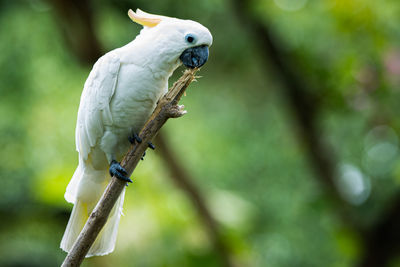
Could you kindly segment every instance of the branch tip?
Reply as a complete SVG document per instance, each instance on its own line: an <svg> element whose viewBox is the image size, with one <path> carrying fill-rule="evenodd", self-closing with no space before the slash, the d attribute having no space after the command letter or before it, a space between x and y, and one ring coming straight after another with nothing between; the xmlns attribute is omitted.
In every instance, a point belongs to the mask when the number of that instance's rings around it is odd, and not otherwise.
<svg viewBox="0 0 400 267"><path fill-rule="evenodd" d="M187 112L188 111L184 110L184 105L172 105L167 111L167 113L168 117L173 118L177 118L182 116L186 114Z"/></svg>

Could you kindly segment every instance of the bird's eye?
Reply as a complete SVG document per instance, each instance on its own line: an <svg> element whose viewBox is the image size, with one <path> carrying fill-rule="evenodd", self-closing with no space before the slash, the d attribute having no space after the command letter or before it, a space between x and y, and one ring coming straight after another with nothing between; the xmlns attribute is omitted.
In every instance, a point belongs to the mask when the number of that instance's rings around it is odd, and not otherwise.
<svg viewBox="0 0 400 267"><path fill-rule="evenodd" d="M186 42L190 43L194 43L195 41L195 37L191 34L187 34L185 37Z"/></svg>

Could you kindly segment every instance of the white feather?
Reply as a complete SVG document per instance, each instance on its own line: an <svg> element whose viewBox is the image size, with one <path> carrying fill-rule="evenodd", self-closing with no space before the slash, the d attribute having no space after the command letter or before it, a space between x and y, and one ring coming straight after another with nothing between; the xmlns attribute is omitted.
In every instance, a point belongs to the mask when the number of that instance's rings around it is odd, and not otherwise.
<svg viewBox="0 0 400 267"><path fill-rule="evenodd" d="M114 160L120 161L129 147L128 137L134 133L138 133L154 109L158 100L167 91L169 78L173 72L180 64L179 56L187 48L197 45L211 45L212 37L208 30L197 22L162 17L163 21L153 28L146 28L131 42L102 56L95 64L84 86L79 108L76 129L76 148L79 153L79 164L66 190L65 197L68 202L74 203L74 207L61 243L61 248L66 251L70 250L85 222L103 193L110 178L108 171L110 162ZM112 252L114 248L121 214L124 196L123 192L112 212L105 226L91 248L87 256L102 255ZM197 34L197 44L189 44L185 42L185 36L188 31Z"/></svg>

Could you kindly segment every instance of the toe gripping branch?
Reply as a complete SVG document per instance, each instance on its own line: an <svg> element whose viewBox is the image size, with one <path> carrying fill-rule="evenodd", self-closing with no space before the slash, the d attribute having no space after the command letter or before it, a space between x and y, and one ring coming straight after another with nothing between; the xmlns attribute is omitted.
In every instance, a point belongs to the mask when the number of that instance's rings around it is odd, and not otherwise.
<svg viewBox="0 0 400 267"><path fill-rule="evenodd" d="M155 145L150 142L148 142L148 147L152 149L153 150L155 150ZM146 151L145 151L141 158L141 160L144 160L145 154L146 156Z"/></svg>
<svg viewBox="0 0 400 267"><path fill-rule="evenodd" d="M127 172L120 164L120 163L115 160L113 160L110 165L109 172L111 176L114 176L119 179L127 182L132 183L132 181L128 176L127 178L128 173Z"/></svg>
<svg viewBox="0 0 400 267"><path fill-rule="evenodd" d="M136 143L134 142L141 143L142 143L142 139L140 138L138 134L134 133L133 135L128 138L130 143L133 145L134 144ZM149 142L148 143L147 142L148 146L148 147L152 149L153 150L155 150L155 145L153 143ZM145 154L146 156L146 151L145 151L141 158L141 160L144 160Z"/></svg>
<svg viewBox="0 0 400 267"><path fill-rule="evenodd" d="M134 133L133 135L128 138L130 143L133 144L136 142L138 143L142 143L142 139L140 138L138 134ZM154 144L150 143L152 142L148 142L148 147L152 149L153 151L155 148Z"/></svg>
<svg viewBox="0 0 400 267"><path fill-rule="evenodd" d="M128 138L130 143L133 145L135 142L140 143L142 142L142 139L137 135L139 134L134 133L133 135Z"/></svg>

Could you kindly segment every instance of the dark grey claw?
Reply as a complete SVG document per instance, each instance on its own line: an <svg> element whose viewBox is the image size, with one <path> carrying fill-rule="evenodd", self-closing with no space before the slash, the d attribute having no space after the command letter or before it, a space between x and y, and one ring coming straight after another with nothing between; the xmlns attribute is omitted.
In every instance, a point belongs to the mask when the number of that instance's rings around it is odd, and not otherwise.
<svg viewBox="0 0 400 267"><path fill-rule="evenodd" d="M126 177L127 173L127 172L120 164L120 163L114 160L113 160L110 165L109 172L111 176L115 176L115 177L124 181L132 183L132 180L128 177Z"/></svg>
<svg viewBox="0 0 400 267"><path fill-rule="evenodd" d="M148 142L148 147L154 150L155 148L155 146L150 142ZM146 150L141 158L141 161L142 159L143 161L146 154Z"/></svg>
<svg viewBox="0 0 400 267"><path fill-rule="evenodd" d="M137 135L139 134L134 133L132 136L128 137L130 143L132 144L136 143L134 142L141 143L142 141L142 139Z"/></svg>
<svg viewBox="0 0 400 267"><path fill-rule="evenodd" d="M148 142L148 147L152 149L153 151L155 148L154 144L150 143L152 142Z"/></svg>

